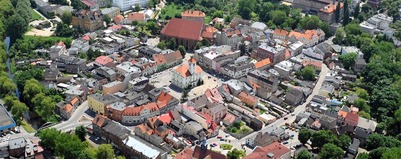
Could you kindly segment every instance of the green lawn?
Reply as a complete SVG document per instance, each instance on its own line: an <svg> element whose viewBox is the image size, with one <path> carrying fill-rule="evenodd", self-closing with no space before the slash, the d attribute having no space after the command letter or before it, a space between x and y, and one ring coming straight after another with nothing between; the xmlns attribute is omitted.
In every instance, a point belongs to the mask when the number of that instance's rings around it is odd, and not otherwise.
<svg viewBox="0 0 401 159"><path fill-rule="evenodd" d="M172 3L171 3L167 5L162 9L162 10L159 17L162 19L166 19L167 16L174 19L175 15L180 15L183 10L184 9L180 6L178 6Z"/></svg>
<svg viewBox="0 0 401 159"><path fill-rule="evenodd" d="M233 146L229 144L221 144L220 147L221 149L226 150L231 150Z"/></svg>
<svg viewBox="0 0 401 159"><path fill-rule="evenodd" d="M32 9L31 12L32 12L31 21L36 20L44 20L44 18L38 14L38 13L33 10L35 9Z"/></svg>
<svg viewBox="0 0 401 159"><path fill-rule="evenodd" d="M21 122L21 126L29 133L33 133L37 131L28 123L24 120Z"/></svg>

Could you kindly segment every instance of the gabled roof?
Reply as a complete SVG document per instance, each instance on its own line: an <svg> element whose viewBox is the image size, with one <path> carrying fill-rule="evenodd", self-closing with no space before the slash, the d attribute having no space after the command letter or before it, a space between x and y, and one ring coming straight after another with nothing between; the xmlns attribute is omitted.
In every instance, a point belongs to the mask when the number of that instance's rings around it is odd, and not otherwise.
<svg viewBox="0 0 401 159"><path fill-rule="evenodd" d="M145 20L145 14L143 13L137 13L131 12L133 13L129 13L127 17L128 20L135 21L141 21Z"/></svg>
<svg viewBox="0 0 401 159"><path fill-rule="evenodd" d="M188 10L181 13L182 18L183 17L205 17L206 15L204 12L195 10Z"/></svg>
<svg viewBox="0 0 401 159"><path fill-rule="evenodd" d="M288 31L280 29L275 29L273 33L273 34L281 36L287 36L289 34Z"/></svg>
<svg viewBox="0 0 401 159"><path fill-rule="evenodd" d="M207 158L214 159L226 159L226 156L222 154L218 153L208 149L203 149L199 146L196 146L194 150L194 152L192 157L198 159L203 159Z"/></svg>
<svg viewBox="0 0 401 159"><path fill-rule="evenodd" d="M163 35L177 38L193 40L197 40L200 41L201 39L201 34L203 26L203 23L201 22L183 19L173 18L175 19L171 19L167 25L162 29L160 33Z"/></svg>
<svg viewBox="0 0 401 159"><path fill-rule="evenodd" d="M276 142L264 147L258 147L250 154L244 157L243 159L272 159L270 158L278 159L282 157L284 155L288 153L290 153L291 150L286 147L278 142ZM272 157L269 157L270 156Z"/></svg>
<svg viewBox="0 0 401 159"><path fill-rule="evenodd" d="M194 151L190 148L192 147L187 147L184 149L179 153L175 156L175 159L188 159L192 158L192 155Z"/></svg>
<svg viewBox="0 0 401 159"><path fill-rule="evenodd" d="M106 123L107 125L107 123L109 119L106 118L106 117L99 114L98 113L92 121L92 124L99 126L97 127L103 127Z"/></svg>

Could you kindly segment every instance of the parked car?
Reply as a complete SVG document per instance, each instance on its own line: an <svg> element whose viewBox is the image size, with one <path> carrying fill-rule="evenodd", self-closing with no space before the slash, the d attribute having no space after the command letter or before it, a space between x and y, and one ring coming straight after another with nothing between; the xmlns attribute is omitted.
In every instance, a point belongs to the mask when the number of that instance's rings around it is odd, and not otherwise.
<svg viewBox="0 0 401 159"><path fill-rule="evenodd" d="M221 139L223 137L221 136L217 136L218 139Z"/></svg>
<svg viewBox="0 0 401 159"><path fill-rule="evenodd" d="M288 144L289 142L288 141L284 141L283 144Z"/></svg>

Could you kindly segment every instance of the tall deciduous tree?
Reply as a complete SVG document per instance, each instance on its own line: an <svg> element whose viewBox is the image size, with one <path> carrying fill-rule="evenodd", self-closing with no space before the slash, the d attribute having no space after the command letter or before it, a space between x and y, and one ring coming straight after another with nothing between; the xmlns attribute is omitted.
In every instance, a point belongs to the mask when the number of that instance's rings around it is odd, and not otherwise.
<svg viewBox="0 0 401 159"><path fill-rule="evenodd" d="M360 11L360 4L359 3L355 6L354 11L353 17L355 18L358 18Z"/></svg>
<svg viewBox="0 0 401 159"><path fill-rule="evenodd" d="M65 11L65 13L64 11L60 18L64 24L70 25L72 21L72 13L70 12Z"/></svg>
<svg viewBox="0 0 401 159"><path fill-rule="evenodd" d="M323 159L341 159L343 157L344 153L344 151L339 147L333 144L329 143L327 144L325 144L322 149L320 153L319 152L319 157Z"/></svg>
<svg viewBox="0 0 401 159"><path fill-rule="evenodd" d="M115 158L114 151L111 145L109 144L101 144L98 148L96 156L97 158L106 159L113 159Z"/></svg>
<svg viewBox="0 0 401 159"><path fill-rule="evenodd" d="M297 159L312 159L312 155L306 150L303 150L299 152L296 158Z"/></svg>
<svg viewBox="0 0 401 159"><path fill-rule="evenodd" d="M23 103L17 100L16 99L13 103L13 105L11 109L11 113L17 118L20 119L22 118L24 113L28 111L28 107Z"/></svg>
<svg viewBox="0 0 401 159"><path fill-rule="evenodd" d="M316 75L316 72L314 68L310 66L307 66L307 68L306 66L302 72L302 76L304 80L314 80Z"/></svg>
<svg viewBox="0 0 401 159"><path fill-rule="evenodd" d="M81 126L76 127L75 132L75 134L82 140L80 141L84 141L86 140L85 138L87 134L87 131L85 127L81 125Z"/></svg>
<svg viewBox="0 0 401 159"><path fill-rule="evenodd" d="M353 66L358 55L356 53L352 52L350 53L348 53L340 56L340 58L342 61L344 68L348 69Z"/></svg>
<svg viewBox="0 0 401 159"><path fill-rule="evenodd" d="M309 129L303 128L299 131L299 138L298 136L299 141L303 144L306 144L307 142L311 137L312 135L312 133Z"/></svg>
<svg viewBox="0 0 401 159"><path fill-rule="evenodd" d="M178 49L180 52L183 58L185 57L186 53L185 47L181 45L178 47Z"/></svg>

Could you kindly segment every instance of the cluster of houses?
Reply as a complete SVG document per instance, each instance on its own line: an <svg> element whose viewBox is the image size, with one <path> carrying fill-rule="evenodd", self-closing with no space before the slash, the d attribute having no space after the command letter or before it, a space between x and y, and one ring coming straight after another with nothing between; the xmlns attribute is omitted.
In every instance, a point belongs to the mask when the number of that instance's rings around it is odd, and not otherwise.
<svg viewBox="0 0 401 159"><path fill-rule="evenodd" d="M10 139L10 138L0 141L0 158L25 158L29 159L40 158L44 158L42 153L44 149L40 146L37 140L25 138L24 137L20 137L18 138Z"/></svg>

